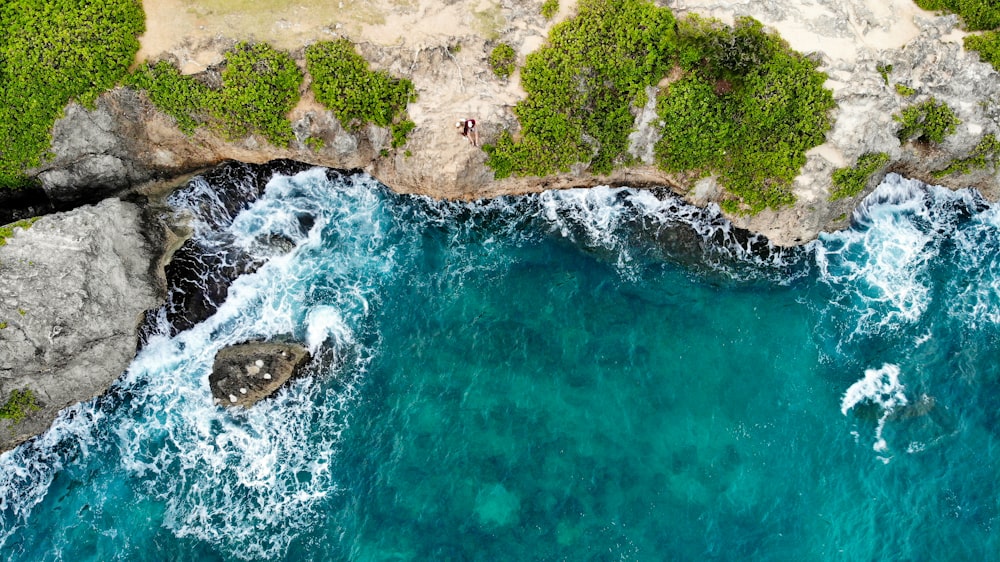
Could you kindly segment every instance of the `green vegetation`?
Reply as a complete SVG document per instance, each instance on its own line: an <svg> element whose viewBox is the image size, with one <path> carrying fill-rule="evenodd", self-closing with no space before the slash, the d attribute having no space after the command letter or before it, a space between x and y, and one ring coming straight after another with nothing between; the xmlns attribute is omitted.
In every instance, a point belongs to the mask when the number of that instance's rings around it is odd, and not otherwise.
<svg viewBox="0 0 1000 562"><path fill-rule="evenodd" d="M834 105L831 93L822 87L827 76L816 71L816 63L790 50L783 40L764 31L760 22L741 17L732 28L718 21L691 16L677 23L671 12L643 0L581 0L576 17L553 27L547 46L528 56L520 75L528 97L514 108L522 126L519 137L504 131L494 145L483 146L497 178L513 175L546 175L582 162L594 173L606 173L629 162L627 138L634 123L633 109L646 103L645 87L656 84L679 65L681 77L662 92L656 105L664 128L656 149L657 163L665 170L693 177L715 174L728 192L727 210L753 213L793 202L789 186L805 161L805 151L822 142L830 126L829 111Z"/></svg>
<svg viewBox="0 0 1000 562"><path fill-rule="evenodd" d="M547 20L551 20L557 13L559 9L559 4L558 0L545 0L541 7L541 15Z"/></svg>
<svg viewBox="0 0 1000 562"><path fill-rule="evenodd" d="M933 172L932 175L937 178L943 177L952 174L966 174L975 169L984 169L990 166L995 167L997 162L1000 157L1000 141L992 134L987 134L983 138L972 151L968 157L961 159L956 159L945 168L941 170Z"/></svg>
<svg viewBox="0 0 1000 562"><path fill-rule="evenodd" d="M287 114L297 104L303 75L289 55L264 44L240 43L227 53L221 76L222 89L214 89L192 77L183 75L172 65L162 60L154 65L144 64L129 78L128 83L136 88L145 90L155 105L175 119L180 129L190 134L199 126L209 126L230 139L242 138L250 134L259 134L277 146L287 146L294 136Z"/></svg>
<svg viewBox="0 0 1000 562"><path fill-rule="evenodd" d="M913 88L901 83L895 84L895 89L897 93L905 97L912 96L916 94L916 90Z"/></svg>
<svg viewBox="0 0 1000 562"><path fill-rule="evenodd" d="M514 71L516 67L516 53L512 46L505 43L500 43L491 52L489 60L490 65L495 75L502 79L507 79Z"/></svg>
<svg viewBox="0 0 1000 562"><path fill-rule="evenodd" d="M968 35L964 38L964 45L967 50L977 51L981 61L989 63L1000 72L1000 32L996 31L988 31L980 34Z"/></svg>
<svg viewBox="0 0 1000 562"><path fill-rule="evenodd" d="M558 171L567 171L573 163L588 163L594 172L607 173L623 161L633 121L630 106L642 106L646 100L645 87L656 84L669 68L675 42L674 19L669 10L657 8L645 0L580 0L577 17L556 25L550 32L548 45L529 55L521 71L522 85L529 95L513 108L521 123L521 136L516 141L510 132L503 132L495 145L484 147L489 156L487 162L499 179L512 175L545 175Z"/></svg>
<svg viewBox="0 0 1000 562"><path fill-rule="evenodd" d="M32 217L34 218L20 220L6 225L0 226L0 246L4 246L6 243L6 239L13 236L15 228L29 229L40 217Z"/></svg>
<svg viewBox="0 0 1000 562"><path fill-rule="evenodd" d="M894 120L901 122L902 126L897 135L902 142L913 140L926 142L941 143L947 135L954 133L960 121L949 106L944 103L940 103L933 97L926 101L905 108L900 115L893 115Z"/></svg>
<svg viewBox="0 0 1000 562"><path fill-rule="evenodd" d="M261 43L255 44L241 43L226 54L226 61L222 76L223 89L220 93L219 109L227 117L218 121L218 126L226 136L232 139L241 138L253 133L260 134L277 146L286 146L295 137L287 115L299 101L299 87L303 80L303 75L292 58L286 53L278 51L266 44Z"/></svg>
<svg viewBox="0 0 1000 562"><path fill-rule="evenodd" d="M861 156L853 167L841 168L835 171L832 176L834 187L830 196L830 201L848 197L852 197L862 192L867 185L870 178L878 171L889 162L890 156L886 153L880 152L878 153L867 153Z"/></svg>
<svg viewBox="0 0 1000 562"><path fill-rule="evenodd" d="M391 125L392 143L392 148L398 148L404 145L410 132L416 128L416 124L411 120L407 119Z"/></svg>
<svg viewBox="0 0 1000 562"><path fill-rule="evenodd" d="M311 45L305 50L308 70L313 79L311 87L318 101L331 109L345 128L356 130L369 122L382 127L392 127L393 147L401 147L416 124L406 118L406 105L416 99L415 87L409 80L395 78L385 71L371 71L366 60L357 53L352 43L344 38L329 42L322 42Z"/></svg>
<svg viewBox="0 0 1000 562"><path fill-rule="evenodd" d="M8 323L6 321L2 321L1 323L0 321L0 330L6 329L8 327Z"/></svg>
<svg viewBox="0 0 1000 562"><path fill-rule="evenodd" d="M12 391L6 403L0 406L0 419L10 420L14 424L21 423L30 413L40 409L35 394L29 389L18 390L16 389Z"/></svg>
<svg viewBox="0 0 1000 562"><path fill-rule="evenodd" d="M948 11L958 14L963 21L967 29L971 31L984 30L993 30L1000 27L1000 4L995 0L915 0L916 4L923 9L930 11Z"/></svg>
<svg viewBox="0 0 1000 562"><path fill-rule="evenodd" d="M324 139L317 137L309 137L305 139L304 143L310 150L314 151L318 151L325 147L325 143Z"/></svg>
<svg viewBox="0 0 1000 562"><path fill-rule="evenodd" d="M789 186L805 161L805 151L823 142L830 126L829 111L834 105L832 94L822 86L827 76L815 70L815 62L790 50L779 37L766 33L760 23L750 18L739 18L731 28L717 21L690 16L679 25L680 63L691 69L689 73L662 93L658 103L658 113L664 125L662 138L656 145L657 161L662 168L671 172L694 172L699 175L715 174L732 197L723 202L728 211L756 213L767 207L777 208L794 202Z"/></svg>
<svg viewBox="0 0 1000 562"><path fill-rule="evenodd" d="M964 45L967 50L978 51L982 61L991 64L1000 72L1000 24L1000 3L995 0L915 0L915 4L928 11L948 11L958 14L969 31L984 31L984 33L965 36Z"/></svg>
<svg viewBox="0 0 1000 562"><path fill-rule="evenodd" d="M879 63L876 68L882 77L885 84L888 85L889 83L889 77L893 69L893 65L889 64Z"/></svg>
<svg viewBox="0 0 1000 562"><path fill-rule="evenodd" d="M51 128L67 103L74 99L85 105L93 105L98 95L117 84L126 73L139 47L137 38L146 28L140 0L4 0L0 5L0 140L0 188L16 188L28 183L23 176L24 170L39 165L51 141Z"/></svg>

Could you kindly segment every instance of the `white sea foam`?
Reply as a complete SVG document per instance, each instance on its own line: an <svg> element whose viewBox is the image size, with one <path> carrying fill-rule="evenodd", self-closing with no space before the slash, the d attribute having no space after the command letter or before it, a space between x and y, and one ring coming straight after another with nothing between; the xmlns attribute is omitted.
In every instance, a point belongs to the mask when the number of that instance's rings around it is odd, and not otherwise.
<svg viewBox="0 0 1000 562"><path fill-rule="evenodd" d="M0 457L0 507L14 516L0 519L0 546L27 520L32 508L43 499L52 480L71 454L74 463L107 462L113 458L147 493L162 500L166 506L164 524L178 536L196 537L213 544L228 555L246 559L279 559L292 539L318 520L322 503L338 490L331 468L371 350L358 350L354 330L366 320L381 276L392 276L394 264L383 229L388 225L378 214L381 201L371 179L357 178L332 189L323 172L310 171L292 178L276 177L264 199L234 218L203 205L216 194L197 185L198 196L187 195L186 204L230 227L230 237L250 251L262 250L254 244L263 235L281 235L296 243L291 253L270 258L257 272L236 279L227 298L212 317L175 337L152 336L119 383L131 397L109 420L97 423L105 414L91 402L66 410L47 433L31 444ZM315 375L300 379L250 410L226 410L214 405L206 382L215 353L225 345L287 334L304 338L317 357L309 371ZM291 196L295 201L285 210L271 199ZM330 238L338 245L336 253L328 249ZM89 448L101 444L92 456Z"/></svg>
<svg viewBox="0 0 1000 562"><path fill-rule="evenodd" d="M875 441L872 449L878 452L883 452L887 450L887 444L883 436L883 432L886 422L895 411L908 403L905 393L905 386L900 383L900 370L898 366L893 364L886 364L878 369L867 369L863 378L851 385L844 394L841 403L841 413L846 416L848 412L860 404L867 403L878 405L880 413L875 433Z"/></svg>
<svg viewBox="0 0 1000 562"><path fill-rule="evenodd" d="M940 210L943 203L935 197L948 197L919 182L890 173L878 188L854 212L854 228L832 234L824 234L812 247L821 279L836 291L830 301L841 307L854 310L858 319L853 334L870 334L887 327L917 322L928 308L932 297L927 278L929 267L940 251L937 241L942 232L952 228L953 216Z"/></svg>

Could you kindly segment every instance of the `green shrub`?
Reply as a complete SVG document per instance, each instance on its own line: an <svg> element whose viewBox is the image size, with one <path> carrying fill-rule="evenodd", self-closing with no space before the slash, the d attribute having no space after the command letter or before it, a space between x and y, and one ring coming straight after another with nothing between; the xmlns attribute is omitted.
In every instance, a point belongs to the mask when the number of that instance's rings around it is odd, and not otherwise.
<svg viewBox="0 0 1000 562"><path fill-rule="evenodd" d="M513 108L521 124L520 139L503 133L494 146L484 147L489 156L487 163L498 178L514 175L543 175L566 170L574 163L585 163L596 173L607 173L624 160L633 121L630 107L643 105L646 100L644 88L659 81L669 67L674 47L674 19L669 10L657 8L645 0L580 0L577 17L556 25L550 31L547 45L528 56L521 71L522 85L529 95Z"/></svg>
<svg viewBox="0 0 1000 562"><path fill-rule="evenodd" d="M0 140L0 188L16 188L28 183L22 175L26 169L39 165L51 141L51 128L68 102L74 99L87 106L93 105L98 95L116 85L127 72L139 47L137 37L146 29L140 0L4 0L0 5Z"/></svg>
<svg viewBox="0 0 1000 562"><path fill-rule="evenodd" d="M402 146L406 143L408 135L417 125L411 120L407 119L398 123L394 123L391 127L392 139L392 147L397 148Z"/></svg>
<svg viewBox="0 0 1000 562"><path fill-rule="evenodd" d="M964 38L964 45L967 50L978 52L981 61L989 63L1000 72L1000 32L994 31L988 31L980 34L968 35Z"/></svg>
<svg viewBox="0 0 1000 562"><path fill-rule="evenodd" d="M6 403L0 406L0 419L10 420L14 424L21 423L30 413L40 409L35 394L29 389L18 390L16 389L12 391Z"/></svg>
<svg viewBox="0 0 1000 562"><path fill-rule="evenodd" d="M593 173L605 173L630 161L626 153L634 119L631 109L645 103L645 87L659 82L677 64L688 73L660 94L657 105L663 128L656 150L658 164L668 171L693 175L716 174L730 195L726 208L748 213L792 203L791 183L805 161L805 151L823 142L830 125L829 111L834 105L831 92L822 87L827 76L816 71L816 63L790 50L783 40L764 31L762 24L750 18L739 18L734 26L694 16L675 23L671 12L643 0L582 0L576 17L553 27L546 46L528 56L520 74L528 96L513 109L521 124L520 137L504 131L494 144L483 147L497 179L513 175L546 175L583 162Z"/></svg>
<svg viewBox="0 0 1000 562"><path fill-rule="evenodd" d="M663 135L656 147L658 165L670 172L696 171L698 175L715 174L731 196L725 208L732 212L755 213L767 207L777 208L792 203L791 183L804 163L806 150L823 142L830 125L829 111L834 105L831 92L823 87L826 76L816 70L816 63L790 50L780 38L766 33L760 23L748 18L740 18L733 27L698 17L688 17L680 24L678 34L683 51L700 53L688 59L698 61L687 76L662 93L657 107L663 124Z"/></svg>
<svg viewBox="0 0 1000 562"><path fill-rule="evenodd" d="M416 99L415 88L410 80L394 78L385 71L371 71L367 61L357 53L352 43L344 38L333 41L316 43L306 48L307 68L313 79L311 87L318 101L331 109L345 128L356 130L365 124L372 123L382 127L397 126L393 131L394 147L400 133L402 140L413 126L405 125L407 104Z"/></svg>
<svg viewBox="0 0 1000 562"><path fill-rule="evenodd" d="M547 20L551 20L558 12L559 8L559 4L558 0L545 0L541 7L541 15Z"/></svg>
<svg viewBox="0 0 1000 562"><path fill-rule="evenodd" d="M726 102L715 93L711 84L693 74L670 85L669 89L658 99L658 114L663 118L662 139L656 146L656 153L659 164L665 171L678 173L695 170L699 175L712 172L715 163L723 160L730 145L733 123L728 114Z"/></svg>
<svg viewBox="0 0 1000 562"><path fill-rule="evenodd" d="M199 125L210 123L213 113L213 107L218 104L217 93L192 77L181 75L179 70L168 61L160 61L153 64L145 63L126 79L127 85L145 91L150 99L160 110L174 118L178 126L183 132L191 135Z"/></svg>
<svg viewBox="0 0 1000 562"><path fill-rule="evenodd" d="M834 187L830 195L830 201L848 197L852 197L864 191L871 177L889 162L889 154L882 152L877 153L867 153L861 156L853 167L841 168L832 173L832 179Z"/></svg>
<svg viewBox="0 0 1000 562"><path fill-rule="evenodd" d="M957 159L950 163L946 168L932 173L935 178L939 178L952 174L966 174L970 172L974 169L984 169L990 166L995 166L1000 155L1000 141L992 134L986 134L972 151L968 157L961 159Z"/></svg>
<svg viewBox="0 0 1000 562"><path fill-rule="evenodd" d="M894 120L899 121L902 125L897 135L903 143L911 140L941 143L947 135L954 133L957 127L961 122L947 104L938 102L933 97L928 100L919 104L912 105L904 109L900 115L893 115Z"/></svg>
<svg viewBox="0 0 1000 562"><path fill-rule="evenodd" d="M146 91L153 103L164 112L174 117L180 129L190 135L199 126L206 125L218 131L231 140L258 133L276 146L287 146L294 137L287 115L299 101L299 87L303 79L302 73L289 55L266 44L239 43L226 54L221 77L222 89L212 89L191 76L184 76L171 64L165 61L143 65L126 81L129 85Z"/></svg>
<svg viewBox="0 0 1000 562"><path fill-rule="evenodd" d="M505 43L500 43L491 52L489 60L490 65L495 75L502 79L508 78L514 71L516 67L516 52L511 46Z"/></svg>
<svg viewBox="0 0 1000 562"><path fill-rule="evenodd" d="M1000 4L994 0L915 0L916 4L923 9L930 11L948 11L958 14L963 21L967 29L972 31L981 30L993 30L1000 27Z"/></svg>
<svg viewBox="0 0 1000 562"><path fill-rule="evenodd" d="M740 81L752 70L771 61L778 52L787 50L787 44L777 36L766 33L761 23L749 17L738 17L732 27L728 26L717 20L692 14L680 21L678 27L678 38L681 48L698 54L696 64L690 68L707 78Z"/></svg>
<svg viewBox="0 0 1000 562"><path fill-rule="evenodd" d="M295 136L287 115L297 104L300 96L299 89L304 76L292 58L286 53L279 51L264 43L240 43L226 54L225 68L222 72L222 87L216 115L219 129L230 139L241 138L253 133L259 134L277 146L287 146Z"/></svg>
<svg viewBox="0 0 1000 562"><path fill-rule="evenodd" d="M0 321L0 330L6 329L8 327L8 323L5 321Z"/></svg>
<svg viewBox="0 0 1000 562"><path fill-rule="evenodd" d="M895 84L895 89L897 93L905 97L912 96L916 94L916 90L913 88L901 83Z"/></svg>
<svg viewBox="0 0 1000 562"><path fill-rule="evenodd" d="M879 73L883 79L884 82L887 86L889 83L889 77L893 69L893 65L889 64L879 63L876 68Z"/></svg>
<svg viewBox="0 0 1000 562"><path fill-rule="evenodd" d="M6 239L12 236L15 228L29 229L40 217L32 217L34 218L20 220L6 225L0 226L0 246L6 245Z"/></svg>

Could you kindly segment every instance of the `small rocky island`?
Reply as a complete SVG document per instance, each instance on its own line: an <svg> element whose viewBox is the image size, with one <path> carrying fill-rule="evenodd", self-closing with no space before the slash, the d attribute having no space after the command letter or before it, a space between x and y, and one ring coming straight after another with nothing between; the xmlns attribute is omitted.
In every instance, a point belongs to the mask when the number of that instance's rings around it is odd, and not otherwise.
<svg viewBox="0 0 1000 562"><path fill-rule="evenodd" d="M216 404L228 407L241 406L247 408L272 395L287 382L299 374L310 358L309 351L299 344L276 342L250 342L222 348L216 355L212 372L209 377L209 384Z"/></svg>

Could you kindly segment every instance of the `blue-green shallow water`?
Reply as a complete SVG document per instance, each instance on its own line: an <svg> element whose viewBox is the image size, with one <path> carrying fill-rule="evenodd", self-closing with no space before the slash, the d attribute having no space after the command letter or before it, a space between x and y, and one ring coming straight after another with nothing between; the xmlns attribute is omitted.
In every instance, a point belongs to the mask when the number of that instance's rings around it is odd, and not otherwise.
<svg viewBox="0 0 1000 562"><path fill-rule="evenodd" d="M604 189L562 192L476 204L446 204L392 194L362 175L331 183L320 169L271 181L266 195L224 228L236 245L269 260L258 272L239 278L215 316L176 337L153 337L110 396L68 410L47 435L0 458L0 552L9 560L1000 560L1000 370L997 366L1000 313L1000 216L971 192L953 193L891 176L855 215L857 226L801 249L760 258L717 216L642 192ZM248 412L227 412L213 406L206 381L214 353L225 344L290 333L309 344L317 357L308 376ZM266 234L285 236L297 245L285 256L263 243Z"/></svg>

